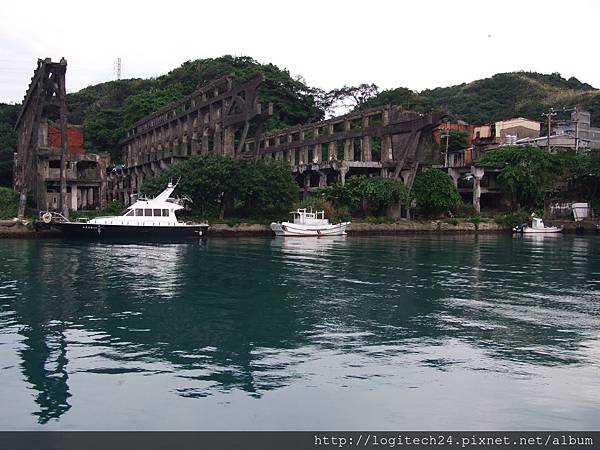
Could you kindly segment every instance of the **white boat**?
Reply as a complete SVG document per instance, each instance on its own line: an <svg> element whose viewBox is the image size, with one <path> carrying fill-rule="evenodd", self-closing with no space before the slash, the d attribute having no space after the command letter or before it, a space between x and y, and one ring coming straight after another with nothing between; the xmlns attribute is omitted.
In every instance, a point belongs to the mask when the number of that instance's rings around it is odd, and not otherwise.
<svg viewBox="0 0 600 450"><path fill-rule="evenodd" d="M544 225L542 218L537 217L534 215L532 215L532 225L530 226L524 224L514 227L513 230L514 232L523 233L561 233L563 230L563 226L556 227L552 226L548 226Z"/></svg>
<svg viewBox="0 0 600 450"><path fill-rule="evenodd" d="M332 224L324 217L324 211L313 212L312 210L308 211L305 207L289 213L293 215L293 222L276 222L271 223L271 230L278 236L333 236L346 234L346 229L350 224L350 222L344 222L336 224Z"/></svg>
<svg viewBox="0 0 600 450"><path fill-rule="evenodd" d="M139 199L125 210L120 216L109 216L97 217L84 222L71 222L56 214L46 213L42 215L42 220L62 230L65 235L70 236L93 238L120 238L124 237L135 238L182 238L199 237L204 239L207 235L208 225L185 222L179 222L175 212L184 208L180 202L170 197L177 185L169 182L167 188L156 197L152 199Z"/></svg>

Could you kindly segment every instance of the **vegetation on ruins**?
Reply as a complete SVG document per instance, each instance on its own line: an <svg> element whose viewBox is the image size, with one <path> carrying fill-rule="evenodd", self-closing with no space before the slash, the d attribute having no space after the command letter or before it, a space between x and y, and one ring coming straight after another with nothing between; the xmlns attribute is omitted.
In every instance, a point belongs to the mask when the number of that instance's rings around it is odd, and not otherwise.
<svg viewBox="0 0 600 450"><path fill-rule="evenodd" d="M261 64L249 57L226 56L186 62L176 69L160 77L146 80L136 79L113 81L89 87L68 96L69 122L76 124L83 124L87 149L95 152L108 151L116 162L121 160L119 141L124 137L124 131L136 121L168 104L194 92L198 88L224 76L232 75L237 82L244 82L262 74L266 79L259 88L260 99L263 104L274 103L273 116L266 121L264 129L268 131L317 120L324 118L324 111L317 106L314 94L317 91L309 87L299 78L293 78L288 71L280 69L272 64Z"/></svg>
<svg viewBox="0 0 600 450"><path fill-rule="evenodd" d="M329 186L319 189L317 196L330 203L336 208L342 208L354 214L360 213L364 216L382 216L386 214L386 210L391 206L396 204L400 201L407 202L408 198L407 190L401 180L392 178L359 176L350 178L346 180L345 184L339 183L335 183Z"/></svg>
<svg viewBox="0 0 600 450"><path fill-rule="evenodd" d="M176 181L180 178L177 195L189 197L192 201L190 205L193 214L205 218L241 217L258 219L263 218L275 218L286 214L298 198L298 186L292 176L288 162L270 159L254 161L236 160L229 157L215 154L194 156L171 166L158 176L145 179L141 190L143 194L154 196L163 190L169 180Z"/></svg>
<svg viewBox="0 0 600 450"><path fill-rule="evenodd" d="M426 216L438 215L448 211L453 207L461 202L461 197L452 179L447 173L437 169L432 169L418 173L414 181L412 192L417 205Z"/></svg>
<svg viewBox="0 0 600 450"><path fill-rule="evenodd" d="M519 208L521 207L530 208L543 207L545 197L553 182L563 171L559 159L554 155L535 147L503 146L488 152L477 164L481 166L493 167L501 169L497 179L501 189L511 200L513 207Z"/></svg>

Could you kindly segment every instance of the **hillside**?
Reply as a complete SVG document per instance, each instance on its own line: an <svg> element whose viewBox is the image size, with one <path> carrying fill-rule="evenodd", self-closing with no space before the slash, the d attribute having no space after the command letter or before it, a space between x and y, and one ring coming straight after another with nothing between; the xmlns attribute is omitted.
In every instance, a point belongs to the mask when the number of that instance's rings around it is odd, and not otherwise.
<svg viewBox="0 0 600 450"><path fill-rule="evenodd" d="M114 162L119 162L121 157L118 143L124 135L125 129L137 120L169 103L189 94L199 87L221 76L232 75L242 82L261 74L266 78L260 89L261 101L274 103L274 114L266 124L267 131L323 119L326 107L323 100L329 94L307 85L300 79L292 78L289 73L272 64L261 64L249 57L235 57L227 55L218 58L188 61L165 75L155 78L112 81L88 87L67 96L70 123L84 125L86 148L93 152L110 151ZM454 119L461 119L471 123L482 123L518 116L539 119L542 112L550 107L558 107L580 105L592 113L592 123L600 127L600 91L574 78L566 79L556 73L548 75L530 72L499 73L492 77L460 85L415 92L403 87L383 91L363 102L361 108L387 104L398 104L404 108L420 112L449 111ZM0 104L0 185L9 185L12 181L11 170L16 139L13 128L19 106Z"/></svg>
<svg viewBox="0 0 600 450"><path fill-rule="evenodd" d="M394 103L419 112L440 111L448 111L454 119L460 119L472 124L491 122L517 116L522 116L534 119L541 119L540 115L550 107L559 108L579 105L592 112L592 124L600 125L600 91L574 78L566 79L556 73L547 75L531 72L498 73L492 77L460 85L423 91L419 93L402 88L383 91L363 104L364 108L389 103Z"/></svg>
<svg viewBox="0 0 600 450"><path fill-rule="evenodd" d="M540 118L541 113L551 107L572 107L578 104L592 113L592 123L600 124L600 90L580 81L575 78L565 79L556 73L548 75L529 72L515 72L494 75L493 77L455 86L424 91L419 94L431 98L437 106L448 110L452 114L470 123L490 122L517 116L522 116L534 119Z"/></svg>

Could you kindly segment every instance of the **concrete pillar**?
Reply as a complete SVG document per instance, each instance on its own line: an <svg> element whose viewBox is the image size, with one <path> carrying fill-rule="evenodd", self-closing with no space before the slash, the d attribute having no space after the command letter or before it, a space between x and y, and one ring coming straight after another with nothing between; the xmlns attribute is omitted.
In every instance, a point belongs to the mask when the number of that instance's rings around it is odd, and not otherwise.
<svg viewBox="0 0 600 450"><path fill-rule="evenodd" d="M381 161L388 161L393 159L392 142L391 136L387 135L382 137L381 144ZM389 109L385 109L382 113L382 126L387 126L390 122L390 116L389 118L390 113Z"/></svg>
<svg viewBox="0 0 600 450"><path fill-rule="evenodd" d="M223 155L233 156L235 155L234 140L234 130L230 127L225 127L223 133Z"/></svg>
<svg viewBox="0 0 600 450"><path fill-rule="evenodd" d="M450 168L448 168L448 174L453 180L455 186L458 187L458 180L460 177L460 173L458 169Z"/></svg>
<svg viewBox="0 0 600 450"><path fill-rule="evenodd" d="M217 124L215 128L215 131L213 135L214 149L215 153L218 154L223 154L222 138L222 134L220 126Z"/></svg>
<svg viewBox="0 0 600 450"><path fill-rule="evenodd" d="M483 179L484 173L484 168L472 166L471 169L472 175L474 176L473 193L473 204L477 212L480 212L481 182L482 177Z"/></svg>
<svg viewBox="0 0 600 450"><path fill-rule="evenodd" d="M208 153L209 151L209 131L206 127L203 131L202 138L201 148L201 152L203 155Z"/></svg>
<svg viewBox="0 0 600 450"><path fill-rule="evenodd" d="M369 136L364 136L362 139L362 160L365 161L371 161L372 159L372 152L371 137Z"/></svg>
<svg viewBox="0 0 600 450"><path fill-rule="evenodd" d="M319 187L326 187L327 185L327 176L325 172L323 171L319 171Z"/></svg>
<svg viewBox="0 0 600 450"><path fill-rule="evenodd" d="M291 166L294 166L295 164L295 149L290 149L287 151L288 155L288 160ZM292 135L290 134L288 135L287 136L287 142L290 143L292 142Z"/></svg>
<svg viewBox="0 0 600 450"><path fill-rule="evenodd" d="M400 174L401 174L402 179L405 186L408 187L408 183L410 179L411 170L410 169L408 170L401 170Z"/></svg>
<svg viewBox="0 0 600 450"><path fill-rule="evenodd" d="M72 183L71 187L70 206L69 206L71 210L77 211L78 193L77 183Z"/></svg>
<svg viewBox="0 0 600 450"><path fill-rule="evenodd" d="M382 137L382 141L381 160L384 161L388 161L393 159L392 144L391 136L387 135L389 136L384 136Z"/></svg>
<svg viewBox="0 0 600 450"><path fill-rule="evenodd" d="M300 148L300 164L309 164L313 162L309 156L309 147L305 146L304 146Z"/></svg>
<svg viewBox="0 0 600 450"><path fill-rule="evenodd" d="M93 188L88 188L87 191L87 200L88 206L93 207L94 203L94 199Z"/></svg>
<svg viewBox="0 0 600 450"><path fill-rule="evenodd" d="M344 165L342 165L339 170L340 180L341 184L344 185L345 183L345 181L346 175L349 169Z"/></svg>
<svg viewBox="0 0 600 450"><path fill-rule="evenodd" d="M303 200L308 198L309 194L310 180L310 172L311 171L307 170L304 172L303 187Z"/></svg>
<svg viewBox="0 0 600 450"><path fill-rule="evenodd" d="M312 151L313 155L312 162L321 163L322 159L321 144L315 144ZM315 127L313 131L313 139L318 139L319 135L319 129Z"/></svg>

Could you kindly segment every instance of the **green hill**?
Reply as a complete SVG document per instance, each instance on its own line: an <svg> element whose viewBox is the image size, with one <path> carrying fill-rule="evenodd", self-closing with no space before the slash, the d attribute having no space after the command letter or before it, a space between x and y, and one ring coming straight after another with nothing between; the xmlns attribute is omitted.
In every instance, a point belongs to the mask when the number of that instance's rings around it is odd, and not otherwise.
<svg viewBox="0 0 600 450"><path fill-rule="evenodd" d="M454 119L460 119L473 124L490 122L518 116L541 120L541 113L551 107L558 108L579 105L592 113L592 124L600 125L600 91L574 78L566 79L555 73L549 75L530 72L514 72L494 75L493 77L449 87L426 90L419 93L403 88L383 91L375 97L368 100L362 107L368 107L388 103L400 104L409 109L425 112L436 110L448 111Z"/></svg>
<svg viewBox="0 0 600 450"><path fill-rule="evenodd" d="M491 122L517 116L539 119L542 112L550 107L572 107L578 104L592 113L592 123L600 123L600 91L574 78L564 79L557 72L549 75L529 72L516 72L493 75L493 77L451 87L422 91L421 95L432 98L435 104L446 109L455 115L470 123Z"/></svg>

